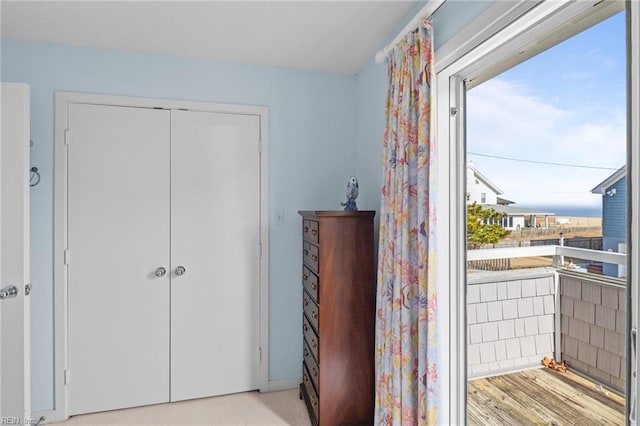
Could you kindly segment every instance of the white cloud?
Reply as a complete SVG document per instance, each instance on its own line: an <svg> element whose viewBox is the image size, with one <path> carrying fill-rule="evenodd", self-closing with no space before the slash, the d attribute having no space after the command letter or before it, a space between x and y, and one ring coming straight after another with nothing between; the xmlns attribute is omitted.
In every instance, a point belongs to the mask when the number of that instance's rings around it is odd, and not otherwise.
<svg viewBox="0 0 640 426"><path fill-rule="evenodd" d="M573 105L570 109L557 107L553 101L532 93L524 84L505 80L497 77L469 91L467 98L467 151L529 160L606 167L616 169L625 163L626 135L624 105L614 109L594 109L592 105ZM479 170L505 191L504 197L523 205L597 205L602 201L589 191L614 171L551 166L493 159L468 155Z"/></svg>

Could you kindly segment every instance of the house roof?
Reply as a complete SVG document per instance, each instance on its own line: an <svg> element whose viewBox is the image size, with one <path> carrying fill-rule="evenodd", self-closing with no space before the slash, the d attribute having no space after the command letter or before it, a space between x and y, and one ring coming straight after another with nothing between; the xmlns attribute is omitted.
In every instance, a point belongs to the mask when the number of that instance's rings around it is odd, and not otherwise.
<svg viewBox="0 0 640 426"><path fill-rule="evenodd" d="M515 202L501 197L497 197L497 204L502 205L516 204L515 203Z"/></svg>
<svg viewBox="0 0 640 426"><path fill-rule="evenodd" d="M477 170L474 166L468 164L467 168L480 180L491 189L498 195L503 194L503 191L492 182L485 176Z"/></svg>
<svg viewBox="0 0 640 426"><path fill-rule="evenodd" d="M626 176L626 164L619 169L591 190L592 193L597 194L605 194L606 190Z"/></svg>
<svg viewBox="0 0 640 426"><path fill-rule="evenodd" d="M496 212L505 213L509 216L523 216L527 215L546 216L551 216L556 214L552 212L547 212L543 210L512 206L508 205L486 204L481 206L484 208L490 208L495 210Z"/></svg>

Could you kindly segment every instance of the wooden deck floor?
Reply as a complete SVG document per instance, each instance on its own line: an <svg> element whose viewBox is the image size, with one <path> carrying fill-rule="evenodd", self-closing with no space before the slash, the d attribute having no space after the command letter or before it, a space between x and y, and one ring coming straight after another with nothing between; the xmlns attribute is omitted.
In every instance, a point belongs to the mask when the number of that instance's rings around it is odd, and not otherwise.
<svg viewBox="0 0 640 426"><path fill-rule="evenodd" d="M536 369L506 375L468 381L468 425L614 425L624 425L624 417L625 403L624 398L610 391L598 389L595 384L571 372L563 374L546 369Z"/></svg>

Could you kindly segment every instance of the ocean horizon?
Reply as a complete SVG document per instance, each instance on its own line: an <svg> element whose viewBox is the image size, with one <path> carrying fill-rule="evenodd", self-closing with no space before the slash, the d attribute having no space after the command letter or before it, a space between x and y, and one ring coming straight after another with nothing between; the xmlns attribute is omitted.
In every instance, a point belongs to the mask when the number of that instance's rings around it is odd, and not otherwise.
<svg viewBox="0 0 640 426"><path fill-rule="evenodd" d="M520 207L530 208L553 213L557 216L587 217L602 217L602 210L601 206L583 206L561 205L552 206L538 205L523 205Z"/></svg>

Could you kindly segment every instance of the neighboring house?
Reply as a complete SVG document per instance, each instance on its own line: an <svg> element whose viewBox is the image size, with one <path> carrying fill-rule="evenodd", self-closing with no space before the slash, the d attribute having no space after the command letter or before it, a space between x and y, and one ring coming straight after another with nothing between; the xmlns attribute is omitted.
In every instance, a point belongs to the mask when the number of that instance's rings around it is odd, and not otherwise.
<svg viewBox="0 0 640 426"><path fill-rule="evenodd" d="M507 215L502 220L502 226L507 229L512 230L518 230L527 227L536 227L537 218L542 217L544 218L544 224L540 227L548 228L548 217L556 214L552 212L545 212L544 210L519 207L507 205L496 204L494 205L484 205L485 208L491 208L498 212L504 213Z"/></svg>
<svg viewBox="0 0 640 426"><path fill-rule="evenodd" d="M548 228L548 217L555 214L551 212L546 212L541 210L511 206L515 202L498 196L503 194L502 190L476 169L471 162L467 167L467 193L468 203L476 202L486 208L491 208L507 215L502 220L502 226L507 229L512 230L516 230L527 227L536 227L537 217L544 217L544 228Z"/></svg>
<svg viewBox="0 0 640 426"><path fill-rule="evenodd" d="M498 204L498 195L503 194L503 191L481 173L470 163L467 167L467 192L468 202L471 203L475 202L479 204Z"/></svg>
<svg viewBox="0 0 640 426"><path fill-rule="evenodd" d="M627 227L626 222L627 196L626 192L627 178L626 164L602 182L592 189L592 193L602 195L602 221L603 243L603 250L617 252L626 253L626 241ZM624 266L620 266L609 264L604 264L603 271L604 275L619 277L626 276L626 271Z"/></svg>

